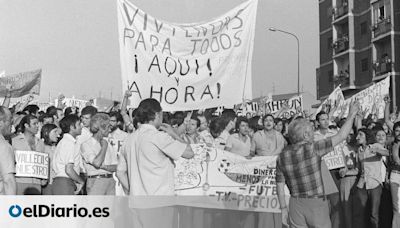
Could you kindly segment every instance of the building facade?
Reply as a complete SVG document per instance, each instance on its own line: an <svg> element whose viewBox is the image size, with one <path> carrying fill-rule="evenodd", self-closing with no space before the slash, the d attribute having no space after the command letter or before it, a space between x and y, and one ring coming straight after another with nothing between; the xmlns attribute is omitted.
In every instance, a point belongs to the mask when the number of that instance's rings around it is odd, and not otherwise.
<svg viewBox="0 0 400 228"><path fill-rule="evenodd" d="M400 102L400 0L319 0L320 59L320 66L316 69L317 92L317 98L321 100L325 99L333 90L336 86L341 85L345 98L349 97L374 83L387 77L391 77L390 94L395 105L399 106Z"/></svg>

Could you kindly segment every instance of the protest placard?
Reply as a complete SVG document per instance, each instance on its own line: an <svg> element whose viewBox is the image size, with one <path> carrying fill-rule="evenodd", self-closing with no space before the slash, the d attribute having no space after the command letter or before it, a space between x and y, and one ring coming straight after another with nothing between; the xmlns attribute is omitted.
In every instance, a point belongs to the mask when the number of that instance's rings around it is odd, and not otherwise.
<svg viewBox="0 0 400 228"><path fill-rule="evenodd" d="M62 102L66 107L77 107L81 110L87 105L85 104L89 101L77 99L73 97L74 98L64 98ZM56 99L55 102L55 106L58 106L58 99Z"/></svg>
<svg viewBox="0 0 400 228"><path fill-rule="evenodd" d="M16 176L19 177L32 177L44 179L48 179L49 171L49 158L48 154L39 152L31 151L24 151L16 150L15 152L16 168Z"/></svg>
<svg viewBox="0 0 400 228"><path fill-rule="evenodd" d="M272 114L274 114L280 111L285 104L287 104L288 108L281 113L278 117L282 117L287 119L303 111L303 99L302 95L298 95L300 96L295 96L289 99L275 100L269 99L266 103L266 108L269 109Z"/></svg>
<svg viewBox="0 0 400 228"><path fill-rule="evenodd" d="M21 97L28 94L33 94L40 95L41 76L42 70L40 69L38 70L32 71L15 74L11 75L7 75L3 77L0 77L0 96L4 98L10 89L12 98Z"/></svg>
<svg viewBox="0 0 400 228"><path fill-rule="evenodd" d="M334 147L334 151L331 152L325 155L323 158L329 170L345 167L344 156L343 152L345 144L344 142Z"/></svg>
<svg viewBox="0 0 400 228"><path fill-rule="evenodd" d="M271 212L280 212L275 181L276 169L275 170L276 156L271 156L255 157L250 160L238 155L225 151L212 148L202 144L194 144L192 147L195 153L195 158L188 160L184 159L180 160L176 163L175 174L175 191L178 196L215 196L217 201L207 206L202 204L203 207L219 208L226 208L238 210L245 210ZM289 195L288 191L285 192Z"/></svg>
<svg viewBox="0 0 400 228"><path fill-rule="evenodd" d="M248 1L242 4L214 20L200 23L182 24L166 22L153 17L135 6L130 1L124 0L117 0L121 67L122 71L122 88L131 90L134 94L131 98L132 106L137 107L140 101L146 98L153 98L158 100L165 111L179 111L217 107L221 106L232 107L246 99L252 99L251 78L251 66L254 38L257 1Z"/></svg>

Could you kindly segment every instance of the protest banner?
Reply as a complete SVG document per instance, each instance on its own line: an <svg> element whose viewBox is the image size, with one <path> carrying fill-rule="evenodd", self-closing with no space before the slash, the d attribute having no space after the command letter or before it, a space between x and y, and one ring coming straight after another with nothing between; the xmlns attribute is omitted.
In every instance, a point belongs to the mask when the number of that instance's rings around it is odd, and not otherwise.
<svg viewBox="0 0 400 228"><path fill-rule="evenodd" d="M17 150L15 151L16 169L16 176L19 177L32 177L44 179L48 179L49 171L49 158L48 154L32 151L24 151Z"/></svg>
<svg viewBox="0 0 400 228"><path fill-rule="evenodd" d="M276 156L271 156L255 157L250 160L238 155L225 151L209 147L203 144L192 144L192 148L195 154L194 158L189 160L183 159L179 160L176 164L175 173L175 191L178 196L208 196L215 197L217 202L212 203L205 205L203 201L202 207L206 207L226 209L258 211L269 212L280 212L275 181L276 169L275 170ZM285 192L289 195L288 191Z"/></svg>
<svg viewBox="0 0 400 228"><path fill-rule="evenodd" d="M274 114L280 111L286 103L288 105L288 109L284 110L278 117L282 117L287 119L299 113L299 111L303 112L303 100L302 95L298 95L300 96L295 96L289 99L276 100L268 99L266 103L266 108L273 114Z"/></svg>
<svg viewBox="0 0 400 228"><path fill-rule="evenodd" d="M252 99L251 67L254 39L256 13L258 1L254 0L245 2L218 18L207 22L186 24L171 23L160 20L149 15L126 0L117 0L121 69L122 67L122 89L130 89L133 93L131 100L131 105L137 107L140 101L146 98L154 98L160 102L164 111L180 111L218 107L222 105L232 107L246 99Z"/></svg>
<svg viewBox="0 0 400 228"><path fill-rule="evenodd" d="M347 116L351 102L356 99L360 102L361 108L365 113L364 119L370 114L374 114L379 118L384 118L384 112L385 106L384 97L389 94L390 78L389 76L381 81L372 85L369 87L361 91L354 95L350 98L345 100L346 110L346 116Z"/></svg>
<svg viewBox="0 0 400 228"><path fill-rule="evenodd" d="M87 105L85 104L89 101L77 99L73 97L74 98L64 98L62 102L66 107L77 107L81 110ZM58 104L58 99L55 99L55 105L57 108Z"/></svg>
<svg viewBox="0 0 400 228"><path fill-rule="evenodd" d="M21 73L0 77L0 96L4 98L10 89L12 98L21 97L28 94L33 94L40 95L41 76L42 70L40 69L38 70Z"/></svg>
<svg viewBox="0 0 400 228"><path fill-rule="evenodd" d="M322 157L326 164L329 170L345 167L344 156L344 149L345 143L343 142L338 145L334 147L334 151L331 152Z"/></svg>
<svg viewBox="0 0 400 228"><path fill-rule="evenodd" d="M346 105L344 97L341 89L339 85L338 87L335 88L335 89L321 105L319 106L314 115L314 119L319 112L324 111L330 115L332 117L336 117L341 116L342 112L342 107Z"/></svg>
<svg viewBox="0 0 400 228"><path fill-rule="evenodd" d="M247 114L254 115L256 114L259 109L258 103L253 101L247 101L240 104L235 105L235 109L238 116L246 116Z"/></svg>

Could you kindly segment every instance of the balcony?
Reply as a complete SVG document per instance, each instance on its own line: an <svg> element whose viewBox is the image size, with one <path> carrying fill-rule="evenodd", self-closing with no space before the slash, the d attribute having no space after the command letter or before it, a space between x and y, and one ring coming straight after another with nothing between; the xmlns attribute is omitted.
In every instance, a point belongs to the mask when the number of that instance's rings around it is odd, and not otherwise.
<svg viewBox="0 0 400 228"><path fill-rule="evenodd" d="M332 46L334 50L334 55L336 55L349 49L349 39L347 35L345 35L340 38L339 38L332 43Z"/></svg>
<svg viewBox="0 0 400 228"><path fill-rule="evenodd" d="M334 8L333 13L334 20L336 20L341 17L348 14L348 6L347 2L344 2L341 6L337 7Z"/></svg>
<svg viewBox="0 0 400 228"><path fill-rule="evenodd" d="M393 63L391 59L387 58L386 59L382 59L376 62L374 62L373 67L375 72L375 76L380 76L387 73L392 71L392 67Z"/></svg>
<svg viewBox="0 0 400 228"><path fill-rule="evenodd" d="M335 88L340 85L341 85L341 88L349 87L350 83L350 77L348 73L347 72L345 73L341 72L339 75L335 75L334 78L334 86Z"/></svg>
<svg viewBox="0 0 400 228"><path fill-rule="evenodd" d="M375 38L381 35L388 33L390 30L391 32L391 18L389 17L380 20L372 26L373 38Z"/></svg>

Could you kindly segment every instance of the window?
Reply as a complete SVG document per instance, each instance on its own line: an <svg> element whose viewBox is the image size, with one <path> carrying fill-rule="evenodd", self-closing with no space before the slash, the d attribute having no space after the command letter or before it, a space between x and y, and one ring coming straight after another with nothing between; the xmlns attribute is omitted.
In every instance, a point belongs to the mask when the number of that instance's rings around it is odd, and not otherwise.
<svg viewBox="0 0 400 228"><path fill-rule="evenodd" d="M361 30L361 35L363 35L367 34L368 28L367 22L362 22L360 26Z"/></svg>
<svg viewBox="0 0 400 228"><path fill-rule="evenodd" d="M329 70L331 71L328 71L328 79L330 83L333 82L333 70Z"/></svg>
<svg viewBox="0 0 400 228"><path fill-rule="evenodd" d="M368 62L368 58L365 58L361 60L361 68L362 72L368 71L369 67Z"/></svg>
<svg viewBox="0 0 400 228"><path fill-rule="evenodd" d="M382 7L379 7L379 19L382 20L384 19L385 15L385 10L384 6L380 6Z"/></svg>

